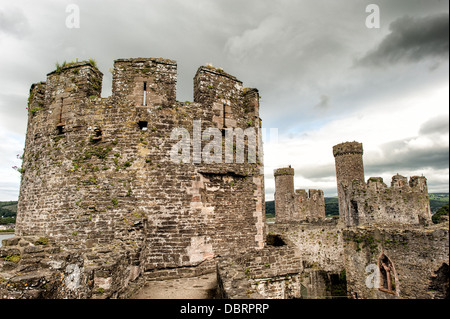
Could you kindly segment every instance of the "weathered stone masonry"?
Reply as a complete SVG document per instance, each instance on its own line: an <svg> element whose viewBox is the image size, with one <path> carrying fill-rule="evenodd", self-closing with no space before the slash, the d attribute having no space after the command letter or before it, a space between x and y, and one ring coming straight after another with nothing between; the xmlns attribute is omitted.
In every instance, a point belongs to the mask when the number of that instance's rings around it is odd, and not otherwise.
<svg viewBox="0 0 450 319"><path fill-rule="evenodd" d="M389 299L394 298L449 298L448 223L432 226L426 178L422 176L415 176L408 179L398 174L392 178L390 188L378 177L372 177L364 182L363 151L362 144L357 142L348 142L334 146L333 151L336 161L336 173L340 212L340 218L325 218L321 205L311 205L311 195L306 202L298 195L306 191L294 191L294 171L291 167L274 170L276 188L275 197L276 223L267 225L269 236L282 238L289 248L300 258L301 266L296 275L289 274L284 286L275 281L273 285L264 284L262 294L280 297L280 292L284 292L284 297L317 298L339 297ZM297 294L285 294L294 290Z"/></svg>
<svg viewBox="0 0 450 319"><path fill-rule="evenodd" d="M112 97L101 98L102 74L91 62L69 63L48 74L47 81L32 85L30 92L28 123L16 231L16 236L37 236L50 238L66 249L77 249L81 255L86 256L103 246L112 251L123 251L126 246L127 267L136 279L140 273L150 279L193 274L200 265L212 270L215 265L208 262L218 257L263 248L265 235L264 188L261 158L255 163L196 163L172 162L169 155L172 147L180 141L171 139L171 134L175 128L187 129L192 138L194 121L201 121L201 129L254 128L258 133L261 123L259 116L259 98L257 89L244 89L241 82L222 70L211 67L200 67L194 79L194 102L176 102L177 63L166 59L139 58L116 60L114 64ZM191 154L195 154L195 146L190 143ZM203 138L201 149L209 142Z"/></svg>
<svg viewBox="0 0 450 319"><path fill-rule="evenodd" d="M277 221L279 223L321 220L325 218L325 204L323 190L309 190L309 192L303 189L298 189L294 191L294 169L289 167L290 168L282 168L274 171L275 183L275 205Z"/></svg>
<svg viewBox="0 0 450 319"><path fill-rule="evenodd" d="M362 157L363 151L362 144L355 142L348 142L334 146L333 151L336 162L336 171L340 218L349 226L354 226L377 223L412 224L426 225L431 223L431 215L426 177L420 176L411 177L408 183L407 178L397 174L392 179L390 188L385 185L381 177L372 177L368 179L367 184L364 180L364 170Z"/></svg>
<svg viewBox="0 0 450 319"><path fill-rule="evenodd" d="M334 147L340 218L325 218L323 191L317 190L294 190L294 171L291 167L275 170L276 224L266 224L262 151L251 161L249 135L244 141L244 162L230 160L227 151L241 152L237 137L232 146L225 143L230 130L260 130L258 90L243 88L242 82L222 70L208 66L199 68L194 78L194 102L176 102L176 62L165 59L116 59L113 74L113 92L111 97L101 99L102 73L90 62L69 63L48 74L45 82L33 84L30 91L28 123L15 237L3 241L0 251L0 298L128 298L148 280L162 280L217 271L219 294L225 298L449 298L448 223L430 226L431 219L426 178L394 176L390 188L378 177L364 181L363 154L362 144L356 142L339 144ZM222 139L222 159L206 163L202 161L215 155L216 148L206 148L212 135ZM177 143L187 147L189 154L178 159L174 161L170 156Z"/></svg>

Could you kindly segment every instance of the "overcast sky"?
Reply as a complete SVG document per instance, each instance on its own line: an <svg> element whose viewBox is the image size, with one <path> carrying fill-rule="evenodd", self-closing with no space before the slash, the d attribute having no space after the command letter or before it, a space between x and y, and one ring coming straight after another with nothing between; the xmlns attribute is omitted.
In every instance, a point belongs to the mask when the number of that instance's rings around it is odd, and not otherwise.
<svg viewBox="0 0 450 319"><path fill-rule="evenodd" d="M327 197L337 195L332 146L338 143L355 140L364 144L364 158L366 177L381 176L389 186L391 177L397 173L405 176L426 175L430 192L448 192L449 156L449 2L445 0L345 0L341 1L307 0L244 0L74 1L48 0L12 1L0 0L0 200L18 200L20 176L12 167L21 165L15 155L23 153L27 118L26 108L29 89L32 83L45 80L47 73L55 69L56 62L95 58L103 74L103 96L111 95L111 69L115 59L133 57L164 57L178 61L177 100L193 100L192 79L198 67L210 63L237 77L248 87L258 88L261 95L261 116L265 128L278 128L278 142L266 141L265 149L266 199L271 200L274 192L273 169L289 165L295 167L295 188L318 188L324 190ZM76 4L80 10L80 28L67 28L66 19L71 13L65 12L68 4ZM368 28L365 21L372 12L365 12L368 4L377 4L380 10L380 28Z"/></svg>

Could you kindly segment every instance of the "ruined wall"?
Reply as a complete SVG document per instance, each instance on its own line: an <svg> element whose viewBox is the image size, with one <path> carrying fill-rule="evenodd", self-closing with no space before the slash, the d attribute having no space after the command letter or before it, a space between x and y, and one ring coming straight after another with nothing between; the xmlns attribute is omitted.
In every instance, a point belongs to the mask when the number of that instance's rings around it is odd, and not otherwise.
<svg viewBox="0 0 450 319"><path fill-rule="evenodd" d="M102 73L89 62L71 63L47 75L47 81L32 86L30 94L30 108L17 221L16 234L20 236L30 235L49 236L65 246L86 249L106 244L127 245L134 247L134 262L149 275L167 268L194 267L218 256L264 247L264 183L261 158L255 162L205 163L201 153L198 161L198 150L203 150L213 137L222 138L204 132L208 128L254 128L257 132L260 128L258 92L253 89L244 90L241 82L221 70L210 67L200 67L194 79L194 102L176 102L176 62L165 59L117 59L114 64L112 97L100 98ZM173 161L169 155L177 143L187 144L188 154L187 160ZM177 128L188 134L187 141L172 132ZM199 130L200 138L194 141L194 130ZM223 148L220 157L225 158Z"/></svg>
<svg viewBox="0 0 450 319"><path fill-rule="evenodd" d="M324 195L322 190L311 190L307 191L303 189L294 190L294 168L282 168L274 171L275 181L275 211L277 223L292 223L306 221L317 221L325 218L325 204Z"/></svg>
<svg viewBox="0 0 450 319"><path fill-rule="evenodd" d="M126 297L133 293L133 289L139 288L143 281L135 281L138 274L136 267L133 263L133 250L131 246L126 247L108 246L96 247L83 251L76 249L68 249L60 246L51 237L25 236L23 237L15 237L3 240L3 245L0 249L0 299L61 299L66 298L83 299L87 298L94 299L117 298Z"/></svg>
<svg viewBox="0 0 450 319"><path fill-rule="evenodd" d="M271 224L268 228L268 234L280 234L289 241L291 247L295 249L297 254L301 257L304 268L319 269L331 273L338 274L345 268L344 263L344 257L342 229L334 220L327 220L316 224L306 223L294 225L285 225Z"/></svg>
<svg viewBox="0 0 450 319"><path fill-rule="evenodd" d="M236 256L229 258L220 259L217 267L220 296L224 298L291 299L314 299L347 298L345 272L343 265L343 256L341 256L340 265L334 265L329 264L323 268L317 262L311 263L310 257L306 255L306 250L300 250L297 242L293 242L289 232L283 231L292 228L292 224L283 226L284 228L270 229L278 232L269 232L267 239L267 244L264 249L245 256ZM339 248L334 245L329 250ZM305 244L304 249L308 246L310 242ZM335 260L328 260L331 264Z"/></svg>
<svg viewBox="0 0 450 319"><path fill-rule="evenodd" d="M348 143L349 142L333 146L333 153L335 157L339 204L340 219L348 226L382 223L407 224L419 224L426 225L431 222L431 215L426 178L417 176L411 177L408 183L407 178L397 174L392 178L391 187L387 186L380 177L372 177L365 183L364 178L364 171L362 159L363 152L362 144L356 142Z"/></svg>
<svg viewBox="0 0 450 319"><path fill-rule="evenodd" d="M218 261L217 268L220 296L222 298L230 299L255 298L281 299L300 298L300 274L302 270L300 258L292 248L286 245L277 247L267 246L262 250L255 251L248 255L238 255L228 258L223 258Z"/></svg>
<svg viewBox="0 0 450 319"><path fill-rule="evenodd" d="M400 298L413 299L448 298L448 274L449 234L448 223L429 227L399 226L395 227L363 226L344 229L345 251L345 264L349 294L355 298L372 299L385 299ZM390 262L390 272L391 290L387 290L387 275L381 269L383 259Z"/></svg>
<svg viewBox="0 0 450 319"><path fill-rule="evenodd" d="M406 177L397 175L392 178L391 187L387 186L380 177L373 177L368 180L366 184L362 184L355 180L349 187L344 187L346 209L356 225L370 225L379 223L384 224L392 224L427 225L431 223L431 213L426 178L417 176L411 177L409 183Z"/></svg>

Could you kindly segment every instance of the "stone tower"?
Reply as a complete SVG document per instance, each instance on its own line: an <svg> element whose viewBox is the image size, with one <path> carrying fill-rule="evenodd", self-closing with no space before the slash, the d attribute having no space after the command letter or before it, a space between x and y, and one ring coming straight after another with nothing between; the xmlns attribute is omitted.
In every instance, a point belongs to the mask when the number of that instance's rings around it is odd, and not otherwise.
<svg viewBox="0 0 450 319"><path fill-rule="evenodd" d="M275 193L274 197L275 201L275 205L276 219L278 223L284 223L289 221L292 219L294 210L294 168L281 168L274 171L275 183Z"/></svg>
<svg viewBox="0 0 450 319"><path fill-rule="evenodd" d="M156 277L162 272L188 271L217 257L264 247L264 177L262 173L262 158L256 162L226 162L220 161L211 163L204 161L212 136L220 140L225 130L260 130L258 90L243 88L242 82L222 70L209 66L199 68L194 78L194 102L176 102L177 62L160 58L131 58L114 61L112 96L104 98L100 96L103 76L94 63L88 61L67 63L47 75L46 81L35 84L30 89L28 124L23 165L23 173L18 207L16 235L48 236L65 245L88 249L102 245L125 245L132 250L132 264L147 276ZM187 144L187 161L176 160L171 156L174 147L183 142Z"/></svg>
<svg viewBox="0 0 450 319"><path fill-rule="evenodd" d="M362 156L363 152L362 144L355 142L345 143L334 146L333 153L335 157L340 217L347 226L386 224L427 225L431 223L431 214L427 184L427 179L423 176L414 176L409 179L398 174L392 177L391 186L386 185L381 177L371 177L365 182Z"/></svg>
<svg viewBox="0 0 450 319"><path fill-rule="evenodd" d="M304 189L294 189L294 169L290 167L286 168L282 168L274 170L275 182L275 203L276 219L277 223L290 223L321 220L325 218L325 207L324 194L322 190L312 189L308 191Z"/></svg>
<svg viewBox="0 0 450 319"><path fill-rule="evenodd" d="M339 203L339 212L340 218L347 222L350 218L348 215L349 210L344 208L344 186L348 186L357 180L362 184L364 184L365 177L364 177L363 154L363 148L362 143L354 142L347 142L345 143L339 144L333 147L333 154L335 158L336 174Z"/></svg>

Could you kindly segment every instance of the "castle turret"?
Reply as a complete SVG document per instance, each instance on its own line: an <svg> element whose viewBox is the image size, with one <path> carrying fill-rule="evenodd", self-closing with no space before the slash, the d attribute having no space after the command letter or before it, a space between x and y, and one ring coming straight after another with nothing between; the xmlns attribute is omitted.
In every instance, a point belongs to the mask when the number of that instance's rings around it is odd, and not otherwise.
<svg viewBox="0 0 450 319"><path fill-rule="evenodd" d="M176 101L176 61L158 58L117 59L114 64L112 97L100 97L102 74L92 61L66 63L48 75L47 80L33 85L30 91L27 137L23 159L21 191L18 205L16 235L25 236L48 236L65 245L85 249L116 242L132 245L133 263L149 275L157 278L160 270L181 267L216 267L208 263L213 257L264 247L265 230L264 197L264 182L262 158L237 161L241 132L246 133L247 149L256 144L256 130L245 130L254 127L259 108L256 89L244 92L240 81L224 72L201 66L195 80L195 98L205 103L182 103ZM207 162L208 147L223 144L209 139L208 132L217 132L217 118L236 133L236 142L230 145L236 160L228 162ZM188 146L188 161L177 161L170 157L180 142ZM195 150L189 153L198 144L202 155L200 163L194 161ZM177 131L183 131L182 142L175 136ZM244 110L244 100L248 102L247 115ZM255 143L248 142L252 132ZM201 135L195 135L199 126Z"/></svg>
<svg viewBox="0 0 450 319"><path fill-rule="evenodd" d="M241 116L241 103L236 103L242 101L243 91L243 87L242 82L235 77L225 72L221 69L210 66L201 66L198 70L194 78L194 102L203 104L206 107L212 108L217 114L212 121L216 122L219 129L233 128L241 126L238 123ZM239 105L239 110L235 108Z"/></svg>
<svg viewBox="0 0 450 319"><path fill-rule="evenodd" d="M333 147L333 154L335 158L336 173L338 197L339 199L339 217L348 223L350 218L348 209L346 209L344 187L350 185L355 181L358 181L364 185L363 149L362 144L357 142L347 142L345 143L339 144Z"/></svg>
<svg viewBox="0 0 450 319"><path fill-rule="evenodd" d="M386 185L381 177L371 177L365 184L362 157L363 152L362 144L354 142L337 145L332 149L336 160L336 170L338 189L340 217L347 226L352 226L378 224L389 224L426 225L431 222L431 216L426 177L413 176L408 183L408 178L397 173L392 179L390 188Z"/></svg>
<svg viewBox="0 0 450 319"><path fill-rule="evenodd" d="M292 219L292 215L294 211L294 168L281 168L274 171L275 183L275 205L276 219L277 223L283 223L288 222Z"/></svg>
<svg viewBox="0 0 450 319"><path fill-rule="evenodd" d="M325 208L324 195L322 190L312 189L308 191L304 189L300 189L294 190L294 169L290 167L286 168L282 168L274 170L275 182L275 203L276 223L288 223L303 222L307 221L311 222L324 219L325 217Z"/></svg>
<svg viewBox="0 0 450 319"><path fill-rule="evenodd" d="M76 116L87 102L89 97L100 97L102 88L102 80L103 74L98 70L93 61L76 62L66 63L57 66L57 69L47 75L47 80L45 83L45 98L41 108L45 112L44 118L45 125L48 129L57 131L60 134L70 129L74 126L78 126ZM36 115L36 109L30 109L32 115Z"/></svg>
<svg viewBox="0 0 450 319"><path fill-rule="evenodd" d="M119 59L114 61L113 86L113 97L114 101L124 103L124 107L147 107L151 108L166 107L170 106L175 103L176 99L177 65L175 61L167 59L157 58L134 58L130 59Z"/></svg>

